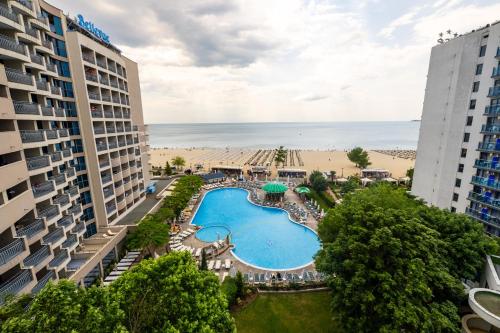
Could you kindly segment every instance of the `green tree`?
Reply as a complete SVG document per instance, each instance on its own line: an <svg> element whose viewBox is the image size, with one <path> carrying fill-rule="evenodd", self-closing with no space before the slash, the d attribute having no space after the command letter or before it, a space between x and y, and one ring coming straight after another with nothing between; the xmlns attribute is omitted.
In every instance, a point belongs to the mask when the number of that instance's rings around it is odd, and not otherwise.
<svg viewBox="0 0 500 333"><path fill-rule="evenodd" d="M207 271L208 269L206 254L204 247L201 252L201 256L200 269L201 270Z"/></svg>
<svg viewBox="0 0 500 333"><path fill-rule="evenodd" d="M175 166L177 170L183 170L181 169L185 166L185 162L186 163L184 158L180 156L175 156L172 160L172 165L174 165Z"/></svg>
<svg viewBox="0 0 500 333"><path fill-rule="evenodd" d="M277 151L275 157L275 161L277 168L280 164L282 165L284 164L288 151L283 148L285 147L281 146L277 149Z"/></svg>
<svg viewBox="0 0 500 333"><path fill-rule="evenodd" d="M336 177L336 171L332 170L331 172L330 170L330 181L331 181L333 182Z"/></svg>
<svg viewBox="0 0 500 333"><path fill-rule="evenodd" d="M172 169L169 162L167 161L164 169L165 175L169 176L172 175L173 171L172 173Z"/></svg>
<svg viewBox="0 0 500 333"><path fill-rule="evenodd" d="M32 332L39 333L51 332L58 333L77 332L81 333L102 332L128 332L123 324L126 314L119 308L117 303L106 288L98 287L91 287L87 289L78 288L73 282L62 280L55 284L49 283L33 300L28 310L8 318L1 323L1 332L10 333L19 332ZM20 300L15 300L7 305L11 309L17 307Z"/></svg>
<svg viewBox="0 0 500 333"><path fill-rule="evenodd" d="M315 191L319 193L323 192L328 188L328 184L327 180L321 172L316 170L311 173L309 179L311 186Z"/></svg>
<svg viewBox="0 0 500 333"><path fill-rule="evenodd" d="M242 272L238 271L235 278L236 287L237 291L236 292L236 297L242 299L245 293L244 290L244 284Z"/></svg>
<svg viewBox="0 0 500 333"><path fill-rule="evenodd" d="M211 272L198 270L195 262L187 252L183 251L163 256L155 260L149 259L143 261L131 270L126 272L116 281L110 285L111 292L119 303L121 308L127 315L127 328L131 333L152 332L235 332L234 322L227 308L227 302L220 290L218 278Z"/></svg>
<svg viewBox="0 0 500 333"><path fill-rule="evenodd" d="M411 188L412 186L413 179L414 173L414 168L411 168L406 171L406 176L410 178L410 180L408 184L408 187Z"/></svg>
<svg viewBox="0 0 500 333"><path fill-rule="evenodd" d="M359 188L359 180L355 177L351 177L353 178L349 178L347 182L342 183L340 187L340 191L342 195L345 195L354 191Z"/></svg>
<svg viewBox="0 0 500 333"><path fill-rule="evenodd" d="M319 226L319 233L323 246L316 257L316 268L327 274L329 285L332 289L332 305L333 311L347 332L460 332L458 306L464 298L460 277L475 276L484 263L484 254L496 249L496 243L477 230L466 216L459 216L457 221L452 213L428 207L408 196L404 189L393 189L390 185L382 184L346 196L341 204L330 210ZM472 263L463 270L458 264L470 259Z"/></svg>
<svg viewBox="0 0 500 333"><path fill-rule="evenodd" d="M224 294L225 295L228 302L228 305L231 306L237 303L237 287L236 283L235 278L229 277L229 276L224 279L224 280L221 285L221 290Z"/></svg>
<svg viewBox="0 0 500 333"><path fill-rule="evenodd" d="M363 150L361 147L357 147L348 152L347 155L348 159L355 164L357 168L363 169L370 165L371 163L369 160L368 152Z"/></svg>
<svg viewBox="0 0 500 333"><path fill-rule="evenodd" d="M153 256L156 249L167 244L169 240L169 235L170 227L166 224L157 221L154 216L148 216L138 224L136 229L129 235L127 240L128 248L135 249L145 249L150 256Z"/></svg>

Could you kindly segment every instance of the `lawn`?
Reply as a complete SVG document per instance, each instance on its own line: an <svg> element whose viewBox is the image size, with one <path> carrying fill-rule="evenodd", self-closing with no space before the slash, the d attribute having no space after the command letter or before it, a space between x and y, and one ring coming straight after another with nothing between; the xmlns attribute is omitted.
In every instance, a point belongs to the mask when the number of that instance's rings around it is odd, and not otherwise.
<svg viewBox="0 0 500 333"><path fill-rule="evenodd" d="M316 192L315 190L310 187L309 186L310 192L307 196L309 199L313 199L319 204L321 208L325 210L325 212L329 209L334 207L334 202L333 198L329 197L331 196L325 192L321 193Z"/></svg>
<svg viewBox="0 0 500 333"><path fill-rule="evenodd" d="M341 332L336 326L335 322L331 319L330 306L330 297L328 292L311 292L309 293L271 294L261 294L251 303L241 310L233 314L235 318L238 333L264 333L268 332L309 333L336 333Z"/></svg>

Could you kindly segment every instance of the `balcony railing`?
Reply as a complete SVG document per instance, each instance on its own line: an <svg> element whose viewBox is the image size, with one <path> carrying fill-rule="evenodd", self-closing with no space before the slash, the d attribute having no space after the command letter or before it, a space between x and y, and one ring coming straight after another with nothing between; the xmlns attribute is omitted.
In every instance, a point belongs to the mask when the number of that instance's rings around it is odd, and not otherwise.
<svg viewBox="0 0 500 333"><path fill-rule="evenodd" d="M113 103L120 104L120 98L115 96L112 98L113 102Z"/></svg>
<svg viewBox="0 0 500 333"><path fill-rule="evenodd" d="M471 182L476 185L482 186L494 189L500 189L500 182L495 180L477 176L473 176Z"/></svg>
<svg viewBox="0 0 500 333"><path fill-rule="evenodd" d="M122 112L120 111L115 111L115 118L122 118L123 116L122 117Z"/></svg>
<svg viewBox="0 0 500 333"><path fill-rule="evenodd" d="M71 187L65 192L67 193L72 197L79 195L78 185L77 187L76 185Z"/></svg>
<svg viewBox="0 0 500 333"><path fill-rule="evenodd" d="M91 113L92 117L101 118L103 117L103 112L100 110L91 110Z"/></svg>
<svg viewBox="0 0 500 333"><path fill-rule="evenodd" d="M30 10L34 11L33 10L33 4L31 0L17 0L18 4L19 3Z"/></svg>
<svg viewBox="0 0 500 333"><path fill-rule="evenodd" d="M57 151L58 152L54 152L50 154L51 160L54 163L62 160L62 156L61 152Z"/></svg>
<svg viewBox="0 0 500 333"><path fill-rule="evenodd" d="M77 224L72 231L72 232L76 233L80 233L86 230L86 226L84 222L79 222L81 223L77 223Z"/></svg>
<svg viewBox="0 0 500 333"><path fill-rule="evenodd" d="M500 76L500 67L494 67L492 73L491 77L494 78L496 78Z"/></svg>
<svg viewBox="0 0 500 333"><path fill-rule="evenodd" d="M38 210L38 215L41 219L43 217L49 220L58 215L59 213L59 207L56 205L50 205Z"/></svg>
<svg viewBox="0 0 500 333"><path fill-rule="evenodd" d="M114 116L113 112L111 111L104 111L104 117L107 118L113 118Z"/></svg>
<svg viewBox="0 0 500 333"><path fill-rule="evenodd" d="M63 250L57 254L53 260L49 263L49 267L55 268L62 264L63 262L69 258L69 255L67 251L65 250Z"/></svg>
<svg viewBox="0 0 500 333"><path fill-rule="evenodd" d="M102 95L101 98L102 101L111 102L111 96L107 95Z"/></svg>
<svg viewBox="0 0 500 333"><path fill-rule="evenodd" d="M112 189L109 189L105 188L104 190L103 188L103 193L105 198L107 198L113 195L114 193Z"/></svg>
<svg viewBox="0 0 500 333"><path fill-rule="evenodd" d="M16 239L12 242L4 247L0 249L0 265L4 265L10 261L13 258L17 256L22 253L26 249L25 246L23 239L19 238L17 239Z"/></svg>
<svg viewBox="0 0 500 333"><path fill-rule="evenodd" d="M106 150L108 149L107 145L104 143L97 143L96 146L97 151L101 151Z"/></svg>
<svg viewBox="0 0 500 333"><path fill-rule="evenodd" d="M33 76L20 70L15 69L11 68L5 68L6 75L9 82L11 82L28 85L32 86L33 84Z"/></svg>
<svg viewBox="0 0 500 333"><path fill-rule="evenodd" d="M25 115L40 115L40 113L39 104L30 102L22 101L14 101L13 100L14 110L16 114Z"/></svg>
<svg viewBox="0 0 500 333"><path fill-rule="evenodd" d="M56 67L57 68L55 64L47 62L46 65L47 70L53 72L57 72L57 71Z"/></svg>
<svg viewBox="0 0 500 333"><path fill-rule="evenodd" d="M115 133L116 131L114 126L106 126L106 129L107 133Z"/></svg>
<svg viewBox="0 0 500 333"><path fill-rule="evenodd" d="M53 244L57 242L63 238L64 236L64 230L61 228L56 228L56 229L42 238L43 243L48 244Z"/></svg>
<svg viewBox="0 0 500 333"><path fill-rule="evenodd" d="M480 142L478 145L478 149L480 150L491 151L500 151L500 143L497 144L495 141L488 141L484 142Z"/></svg>
<svg viewBox="0 0 500 333"><path fill-rule="evenodd" d="M32 28L27 25L25 25L25 30L26 34L27 34L33 37L38 39L38 33L37 29Z"/></svg>
<svg viewBox="0 0 500 333"><path fill-rule="evenodd" d="M105 69L107 68L105 59L103 62L103 60L97 59L96 64L100 67Z"/></svg>
<svg viewBox="0 0 500 333"><path fill-rule="evenodd" d="M53 203L58 205L60 206L64 206L70 203L70 200L68 195L63 194L59 194L53 199Z"/></svg>
<svg viewBox="0 0 500 333"><path fill-rule="evenodd" d="M48 40L43 39L42 41L42 45L46 48L50 50L53 50L53 46L52 42L51 42Z"/></svg>
<svg viewBox="0 0 500 333"><path fill-rule="evenodd" d="M47 167L51 164L50 163L49 155L43 155L41 156L31 157L26 159L27 167L29 171L30 171L42 168Z"/></svg>
<svg viewBox="0 0 500 333"><path fill-rule="evenodd" d="M37 54L33 53L31 53L30 56L30 58L32 62L43 66L44 64L43 57Z"/></svg>
<svg viewBox="0 0 500 333"><path fill-rule="evenodd" d="M100 97L98 93L96 93L88 92L89 99L94 100L100 100Z"/></svg>
<svg viewBox="0 0 500 333"><path fill-rule="evenodd" d="M59 137L67 137L69 136L69 132L68 129L64 128L60 129L58 131L59 134Z"/></svg>
<svg viewBox="0 0 500 333"><path fill-rule="evenodd" d="M6 36L0 34L0 48L15 52L23 55L27 55L26 49L24 45L18 43L16 40Z"/></svg>
<svg viewBox="0 0 500 333"><path fill-rule="evenodd" d="M50 181L47 181L40 184L38 184L32 185L32 190L35 198L43 196L52 192L55 190L54 182Z"/></svg>
<svg viewBox="0 0 500 333"><path fill-rule="evenodd" d="M469 191L468 199L474 201L475 201L498 208L500 208L500 199L496 199L491 197L485 196L484 194L480 194L472 191L470 193Z"/></svg>
<svg viewBox="0 0 500 333"><path fill-rule="evenodd" d="M109 85L109 80L104 77L101 77L100 79L100 83L104 85Z"/></svg>
<svg viewBox="0 0 500 333"><path fill-rule="evenodd" d="M106 132L105 133L105 128L103 127L94 127L94 134L105 134Z"/></svg>
<svg viewBox="0 0 500 333"><path fill-rule="evenodd" d="M64 173L60 173L62 174L55 175L51 177L49 177L49 180L54 180L56 185L60 185L66 182L66 175Z"/></svg>
<svg viewBox="0 0 500 333"><path fill-rule="evenodd" d="M9 295L15 295L28 285L33 279L33 277L30 270L23 270L18 274L16 275L8 281L1 286L0 287L0 304L3 304L5 302L5 298Z"/></svg>
<svg viewBox="0 0 500 333"><path fill-rule="evenodd" d="M485 160L476 160L474 166L477 168L485 169L494 170L500 171L500 163L499 161Z"/></svg>
<svg viewBox="0 0 500 333"><path fill-rule="evenodd" d="M61 227L68 227L74 223L74 220L73 215L66 215L57 222L57 225Z"/></svg>
<svg viewBox="0 0 500 333"><path fill-rule="evenodd" d="M495 216L493 216L488 213L478 210L472 209L468 207L466 209L466 214L479 220L486 223L496 225L500 225L500 218Z"/></svg>
<svg viewBox="0 0 500 333"><path fill-rule="evenodd" d="M58 117L65 117L65 112L64 108L56 108L54 109L55 113L55 116ZM67 133L67 130L66 131Z"/></svg>
<svg viewBox="0 0 500 333"><path fill-rule="evenodd" d="M97 75L89 73L87 73L85 74L86 80L96 82L98 82L98 78Z"/></svg>
<svg viewBox="0 0 500 333"><path fill-rule="evenodd" d="M114 142L110 142L109 145L109 149L114 149L118 147L118 145L116 141Z"/></svg>
<svg viewBox="0 0 500 333"><path fill-rule="evenodd" d="M488 97L499 97L500 95L500 86L496 86L494 87L490 87L489 90Z"/></svg>
<svg viewBox="0 0 500 333"><path fill-rule="evenodd" d="M48 82L40 79L38 79L34 82L36 82L36 86L38 90L48 91L49 89Z"/></svg>
<svg viewBox="0 0 500 333"><path fill-rule="evenodd" d="M73 234L72 234L68 236L66 240L62 243L61 248L70 248L75 245L78 241L78 239L77 235Z"/></svg>
<svg viewBox="0 0 500 333"><path fill-rule="evenodd" d="M130 119L130 112L124 111L123 114L123 118Z"/></svg>
<svg viewBox="0 0 500 333"><path fill-rule="evenodd" d="M108 70L112 71L112 72L116 73L116 67L113 65L108 65Z"/></svg>
<svg viewBox="0 0 500 333"><path fill-rule="evenodd" d="M53 86L52 84L51 89L51 94L55 95L59 95L63 94L61 92L61 88L56 86Z"/></svg>
<svg viewBox="0 0 500 333"><path fill-rule="evenodd" d="M119 86L117 82L115 81L110 81L110 85L115 88L118 88Z"/></svg>
<svg viewBox="0 0 500 333"><path fill-rule="evenodd" d="M69 178L74 177L76 172L74 167L69 167L66 171L66 176Z"/></svg>
<svg viewBox="0 0 500 333"><path fill-rule="evenodd" d="M116 210L116 205L114 204L110 205L106 205L106 210L107 214L109 214Z"/></svg>
<svg viewBox="0 0 500 333"><path fill-rule="evenodd" d="M482 125L481 132L486 133L500 133L500 125L490 124L486 125Z"/></svg>
<svg viewBox="0 0 500 333"><path fill-rule="evenodd" d="M71 149L69 148L65 148L67 149L64 149L61 151L64 158L71 157Z"/></svg>
<svg viewBox="0 0 500 333"><path fill-rule="evenodd" d="M36 295L38 293L43 289L48 282L54 279L55 275L54 271L51 270L41 278L32 290L31 293Z"/></svg>
<svg viewBox="0 0 500 333"><path fill-rule="evenodd" d="M95 60L93 55L91 54L82 53L82 56L83 60L84 60L90 63L95 64Z"/></svg>
<svg viewBox="0 0 500 333"><path fill-rule="evenodd" d="M110 161L108 160L103 160L105 161L100 161L99 164L100 168L104 168L109 166L110 165Z"/></svg>
<svg viewBox="0 0 500 333"><path fill-rule="evenodd" d="M108 183L112 181L112 176L109 174L105 174L107 175L102 176L102 184L104 184Z"/></svg>
<svg viewBox="0 0 500 333"><path fill-rule="evenodd" d="M72 214L77 215L81 213L82 211L81 205L80 204L76 204L74 205L68 209L68 212Z"/></svg>
<svg viewBox="0 0 500 333"><path fill-rule="evenodd" d="M58 130L56 129L51 129L49 130L45 130L45 135L48 141L49 140L53 140L58 138Z"/></svg>
<svg viewBox="0 0 500 333"><path fill-rule="evenodd" d="M30 254L29 256L25 258L23 262L25 267L35 267L48 258L51 254L50 250L48 246L43 246L38 250L34 253Z"/></svg>
<svg viewBox="0 0 500 333"><path fill-rule="evenodd" d="M24 143L38 142L45 141L44 131L42 130L35 130L29 131L25 130L20 132L22 141Z"/></svg>
<svg viewBox="0 0 500 333"><path fill-rule="evenodd" d="M19 24L19 20L17 14L16 14L9 8L3 5L0 5L0 15L11 20L12 21Z"/></svg>
<svg viewBox="0 0 500 333"><path fill-rule="evenodd" d="M36 217L35 222L34 222L28 225L21 227L20 228L16 230L16 234L20 237L25 236L29 239L30 239L37 235L45 229L43 219L37 218Z"/></svg>

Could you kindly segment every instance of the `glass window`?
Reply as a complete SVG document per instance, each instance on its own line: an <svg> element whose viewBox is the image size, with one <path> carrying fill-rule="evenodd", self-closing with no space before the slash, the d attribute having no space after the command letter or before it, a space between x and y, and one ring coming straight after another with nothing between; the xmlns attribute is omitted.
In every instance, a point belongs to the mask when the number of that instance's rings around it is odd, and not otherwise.
<svg viewBox="0 0 500 333"><path fill-rule="evenodd" d="M469 142L470 137L470 133L464 133L463 143L464 142Z"/></svg>
<svg viewBox="0 0 500 333"><path fill-rule="evenodd" d="M464 169L464 164L460 163L458 166L458 172L462 173Z"/></svg>
<svg viewBox="0 0 500 333"><path fill-rule="evenodd" d="M55 39L54 42L55 52L58 56L67 57L67 52L65 42L60 40Z"/></svg>
<svg viewBox="0 0 500 333"><path fill-rule="evenodd" d="M471 102L470 103L469 108L470 110L474 110L476 106L476 101L477 100L473 99L469 101Z"/></svg>
<svg viewBox="0 0 500 333"><path fill-rule="evenodd" d="M460 187L461 185L461 179L457 178L456 177L455 183L455 187Z"/></svg>
<svg viewBox="0 0 500 333"><path fill-rule="evenodd" d="M478 64L476 67L476 75L480 75L482 74L483 64Z"/></svg>
<svg viewBox="0 0 500 333"><path fill-rule="evenodd" d="M84 233L84 238L88 238L97 233L96 223L94 222L87 225L87 229L85 235ZM93 218L93 210L92 213L92 218L85 219L85 221L90 220ZM90 207L85 210L89 209L92 209L92 207ZM86 217L86 215L83 216Z"/></svg>
<svg viewBox="0 0 500 333"><path fill-rule="evenodd" d="M464 158L466 157L467 153L467 149L463 148L461 150L461 157Z"/></svg>
<svg viewBox="0 0 500 333"><path fill-rule="evenodd" d="M85 159L82 155L81 157L75 157L76 163L74 166L77 172L78 171L82 171L86 170L86 166Z"/></svg>
<svg viewBox="0 0 500 333"><path fill-rule="evenodd" d="M91 195L89 191L86 191L82 193L81 192L80 197L82 205L86 205L92 202Z"/></svg>
<svg viewBox="0 0 500 333"><path fill-rule="evenodd" d="M477 92L479 89L480 82L478 81L477 81L473 83L473 87L472 91L474 92Z"/></svg>
<svg viewBox="0 0 500 333"><path fill-rule="evenodd" d="M87 187L89 186L88 177L86 174L81 175L77 176L77 182L80 189L83 188Z"/></svg>
<svg viewBox="0 0 500 333"><path fill-rule="evenodd" d="M452 200L456 202L457 200L458 202L459 195L457 193L453 193L453 195Z"/></svg>
<svg viewBox="0 0 500 333"><path fill-rule="evenodd" d="M67 62L58 60L55 60L57 66L59 71L59 74L64 77L71 77L70 68L69 70L69 65Z"/></svg>
<svg viewBox="0 0 500 333"><path fill-rule="evenodd" d="M64 97L69 97L73 98L74 96L73 87L71 82L62 81L62 92Z"/></svg>
<svg viewBox="0 0 500 333"><path fill-rule="evenodd" d="M82 140L78 139L74 139L76 140L73 140L73 144L72 149L73 153L82 153L83 151L83 145Z"/></svg>
<svg viewBox="0 0 500 333"><path fill-rule="evenodd" d="M482 45L480 48L479 55L479 57L481 57L485 56L486 50L486 45Z"/></svg>
<svg viewBox="0 0 500 333"><path fill-rule="evenodd" d="M467 117L466 126L471 126L473 122L473 117L471 116L469 116Z"/></svg>

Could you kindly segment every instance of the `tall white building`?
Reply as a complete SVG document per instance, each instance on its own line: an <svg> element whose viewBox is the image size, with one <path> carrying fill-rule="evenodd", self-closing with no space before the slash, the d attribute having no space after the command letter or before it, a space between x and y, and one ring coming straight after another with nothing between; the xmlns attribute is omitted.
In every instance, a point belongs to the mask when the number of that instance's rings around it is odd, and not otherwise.
<svg viewBox="0 0 500 333"><path fill-rule="evenodd" d="M414 195L423 199L429 204L470 215L483 223L488 233L500 235L500 139L500 21L437 45L432 49L428 73L412 191Z"/></svg>

